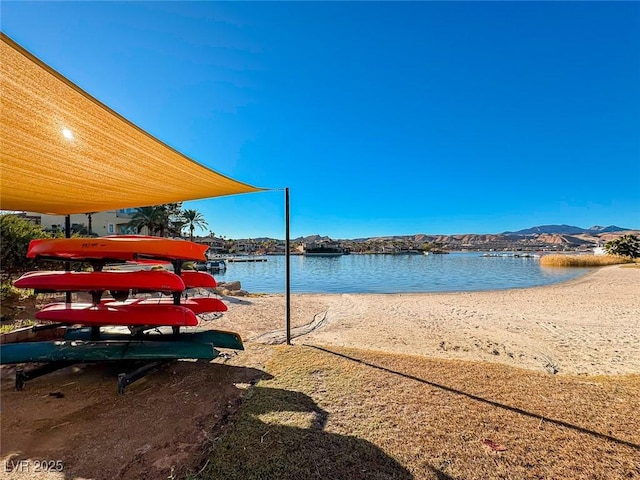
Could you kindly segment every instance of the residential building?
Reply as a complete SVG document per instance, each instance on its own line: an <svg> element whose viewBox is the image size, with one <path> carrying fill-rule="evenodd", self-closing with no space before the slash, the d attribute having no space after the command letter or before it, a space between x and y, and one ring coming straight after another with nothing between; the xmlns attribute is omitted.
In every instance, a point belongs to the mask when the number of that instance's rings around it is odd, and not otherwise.
<svg viewBox="0 0 640 480"><path fill-rule="evenodd" d="M73 230L83 227L89 230L89 225L92 233L98 236L118 235L144 233L139 231L134 227L127 226L131 219L135 209L121 209L101 212L96 212L89 214L76 214L70 215L70 222ZM46 230L57 230L64 231L65 225L65 216L40 214L32 212L25 212L23 216L40 225Z"/></svg>
<svg viewBox="0 0 640 480"><path fill-rule="evenodd" d="M225 247L224 239L210 235L206 237L194 237L193 241L196 243L206 245L209 247L208 254L212 255L226 253L227 251Z"/></svg>

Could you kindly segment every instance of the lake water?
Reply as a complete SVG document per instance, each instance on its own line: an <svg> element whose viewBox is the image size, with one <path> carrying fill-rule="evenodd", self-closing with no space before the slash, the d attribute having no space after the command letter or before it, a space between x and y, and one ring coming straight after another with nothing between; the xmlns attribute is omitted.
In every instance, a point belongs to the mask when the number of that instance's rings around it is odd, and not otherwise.
<svg viewBox="0 0 640 480"><path fill-rule="evenodd" d="M551 284L569 280L586 273L588 269L541 267L538 259L514 257L484 257L479 252L465 253L438 255L349 255L333 257L317 257L291 256L291 292L296 293L389 293L474 291L519 288ZM285 293L285 256L267 256L267 262L237 262L227 263L227 270L213 275L219 281L240 281L243 289L253 293Z"/></svg>

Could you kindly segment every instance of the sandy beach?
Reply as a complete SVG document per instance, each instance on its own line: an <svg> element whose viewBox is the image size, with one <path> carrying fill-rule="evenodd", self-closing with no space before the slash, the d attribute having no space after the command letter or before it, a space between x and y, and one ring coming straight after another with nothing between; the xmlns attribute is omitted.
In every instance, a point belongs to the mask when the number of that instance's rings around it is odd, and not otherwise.
<svg viewBox="0 0 640 480"><path fill-rule="evenodd" d="M562 374L599 374L614 375L640 372L640 268L636 266L612 266L598 269L566 283L534 288L479 292L405 294L292 294L291 311L293 343L342 346L433 357L496 362L533 370ZM221 319L205 322L212 327L240 332L245 342L270 343L284 342L285 295L253 295L245 298L224 297L229 309Z"/></svg>

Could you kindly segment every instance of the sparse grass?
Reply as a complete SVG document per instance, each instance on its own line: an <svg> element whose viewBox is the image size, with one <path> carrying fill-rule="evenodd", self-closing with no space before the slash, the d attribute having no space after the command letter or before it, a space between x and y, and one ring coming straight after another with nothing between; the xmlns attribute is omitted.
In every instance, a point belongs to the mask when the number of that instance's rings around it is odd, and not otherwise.
<svg viewBox="0 0 640 480"><path fill-rule="evenodd" d="M1 325L0 328L0 334L8 333L15 330L25 327L36 325L38 323L34 320L29 319L25 320L19 320L9 324Z"/></svg>
<svg viewBox="0 0 640 480"><path fill-rule="evenodd" d="M625 257L609 255L598 256L594 255L572 255L552 254L550 255L545 255L540 258L540 263L542 266L565 267L595 267L629 263L633 263L633 259Z"/></svg>
<svg viewBox="0 0 640 480"><path fill-rule="evenodd" d="M495 364L441 360L331 347L296 346L278 348L264 368L274 378L261 381L248 393L241 408L221 436L215 439L204 461L188 478L213 479L437 479L575 478L604 479L638 478L640 474L640 409L636 408L640 392L640 375L614 377L554 376Z"/></svg>
<svg viewBox="0 0 640 480"><path fill-rule="evenodd" d="M24 289L16 288L11 281L5 281L0 284L0 302L16 302L24 299L31 298L35 298L36 295L33 289Z"/></svg>
<svg viewBox="0 0 640 480"><path fill-rule="evenodd" d="M19 320L20 313L24 308L25 303L34 303L37 297L33 289L21 289L14 287L12 281L5 281L0 284L0 321L5 322ZM20 327L19 321L16 325L12 326L11 330ZM8 325L3 325L4 329L2 332L7 331Z"/></svg>

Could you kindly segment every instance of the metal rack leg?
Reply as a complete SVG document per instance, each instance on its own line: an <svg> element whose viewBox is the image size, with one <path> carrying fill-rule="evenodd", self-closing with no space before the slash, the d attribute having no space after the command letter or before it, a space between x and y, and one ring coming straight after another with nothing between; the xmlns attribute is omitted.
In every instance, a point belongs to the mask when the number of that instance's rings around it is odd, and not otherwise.
<svg viewBox="0 0 640 480"><path fill-rule="evenodd" d="M144 365L130 372L118 374L118 394L123 395L126 387L141 378L159 369L170 362L172 360L163 360L159 361L153 362Z"/></svg>
<svg viewBox="0 0 640 480"><path fill-rule="evenodd" d="M39 377L74 364L76 362L68 362L62 361L60 362L52 362L36 368L26 371L23 369L16 369L16 375L15 386L18 391L23 390L26 381Z"/></svg>

